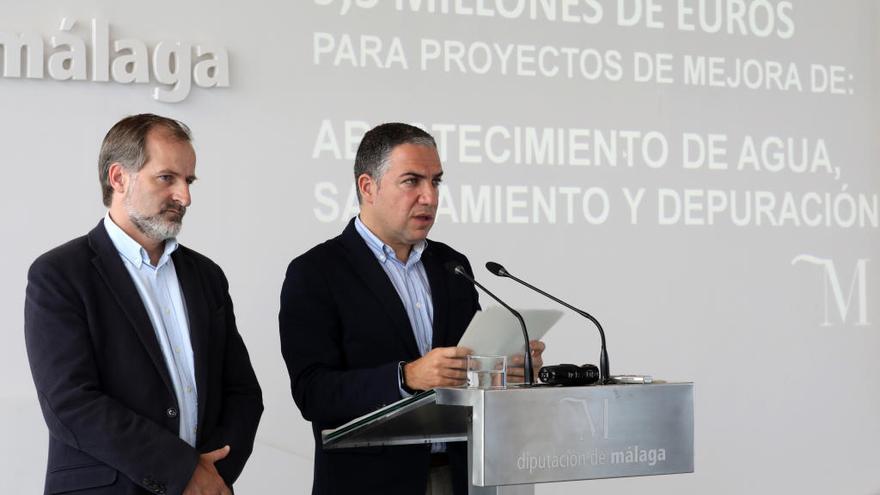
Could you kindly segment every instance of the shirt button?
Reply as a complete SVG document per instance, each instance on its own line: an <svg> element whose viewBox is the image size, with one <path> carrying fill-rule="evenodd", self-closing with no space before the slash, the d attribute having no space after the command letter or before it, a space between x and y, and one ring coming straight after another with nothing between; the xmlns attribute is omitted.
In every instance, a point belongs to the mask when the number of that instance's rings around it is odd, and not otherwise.
<svg viewBox="0 0 880 495"><path fill-rule="evenodd" d="M175 408L171 407L166 410L166 416L170 418L175 418L178 416L178 412Z"/></svg>
<svg viewBox="0 0 880 495"><path fill-rule="evenodd" d="M164 314L167 315L171 314L170 313L170 309L166 308L164 310Z"/></svg>
<svg viewBox="0 0 880 495"><path fill-rule="evenodd" d="M192 393L192 387L186 387L186 392L188 393Z"/></svg>
<svg viewBox="0 0 880 495"><path fill-rule="evenodd" d="M415 304L416 308L420 309L422 308L422 304L419 302L418 302Z"/></svg>
<svg viewBox="0 0 880 495"><path fill-rule="evenodd" d="M181 350L180 347L175 346L174 348L174 352L177 354L180 354Z"/></svg>

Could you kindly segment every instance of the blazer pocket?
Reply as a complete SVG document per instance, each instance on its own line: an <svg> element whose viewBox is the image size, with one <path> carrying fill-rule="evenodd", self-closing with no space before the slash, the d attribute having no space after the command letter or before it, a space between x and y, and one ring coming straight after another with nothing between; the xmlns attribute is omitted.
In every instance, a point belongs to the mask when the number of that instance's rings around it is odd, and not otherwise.
<svg viewBox="0 0 880 495"><path fill-rule="evenodd" d="M116 480L118 476L118 472L114 469L104 464L94 464L90 465L77 466L62 468L49 472L46 479L46 492L54 494L107 486L113 484Z"/></svg>

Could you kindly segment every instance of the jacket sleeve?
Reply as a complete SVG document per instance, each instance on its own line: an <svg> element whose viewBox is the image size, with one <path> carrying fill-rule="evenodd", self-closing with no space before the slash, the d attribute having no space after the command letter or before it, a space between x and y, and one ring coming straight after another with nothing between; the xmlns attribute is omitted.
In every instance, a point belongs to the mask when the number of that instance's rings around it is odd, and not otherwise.
<svg viewBox="0 0 880 495"><path fill-rule="evenodd" d="M342 351L344 337L339 313L319 263L300 257L290 264L282 287L279 318L281 349L290 375L293 398L306 420L326 425L336 425L401 399L397 375L398 361L384 363L376 367L349 369Z"/></svg>
<svg viewBox="0 0 880 495"><path fill-rule="evenodd" d="M246 348L236 326L232 300L228 292L228 283L221 271L219 275L223 291L226 328L226 340L222 380L223 408L220 425L200 447L200 451L205 452L221 448L225 445L230 445L231 449L226 458L215 463L216 468L227 484L231 486L241 473L252 451L260 418L263 411L262 394Z"/></svg>
<svg viewBox="0 0 880 495"><path fill-rule="evenodd" d="M136 413L103 392L92 346L91 333L81 296L71 282L71 278L45 258L40 258L29 269L25 303L25 338L28 357L39 400L50 435L112 467L151 492L181 493L190 479L198 460L198 452L167 429Z"/></svg>

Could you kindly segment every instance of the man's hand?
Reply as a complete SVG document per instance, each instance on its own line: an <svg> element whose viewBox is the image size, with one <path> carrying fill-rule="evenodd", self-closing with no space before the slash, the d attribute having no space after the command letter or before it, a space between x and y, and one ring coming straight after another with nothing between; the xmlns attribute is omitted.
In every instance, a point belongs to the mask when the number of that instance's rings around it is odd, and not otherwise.
<svg viewBox="0 0 880 495"><path fill-rule="evenodd" d="M508 383L522 383L524 380L524 354L518 354L510 357L507 369L507 379ZM543 364L542 354L546 346L542 341L534 340L529 342L532 361L533 372L536 376Z"/></svg>
<svg viewBox="0 0 880 495"><path fill-rule="evenodd" d="M215 468L214 463L226 457L231 448L227 445L219 449L209 452L200 455L199 461L194 472L182 495L232 495L231 491Z"/></svg>
<svg viewBox="0 0 880 495"><path fill-rule="evenodd" d="M404 366L404 380L407 387L416 390L427 390L439 387L451 387L464 385L466 377L466 356L472 353L470 349L459 347L434 348L422 357Z"/></svg>

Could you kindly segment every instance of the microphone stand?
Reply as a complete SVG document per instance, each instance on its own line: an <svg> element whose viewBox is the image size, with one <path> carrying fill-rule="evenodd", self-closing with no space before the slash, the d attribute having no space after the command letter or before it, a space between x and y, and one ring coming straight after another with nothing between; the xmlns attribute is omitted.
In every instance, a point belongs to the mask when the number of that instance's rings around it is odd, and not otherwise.
<svg viewBox="0 0 880 495"><path fill-rule="evenodd" d="M605 333L599 321L587 312L575 307L548 293L528 283L509 273L502 265L492 262L488 262L485 267L492 273L498 276L509 278L519 283L590 320L597 328L599 332L601 341L601 346L599 363L600 377L599 382L603 384L607 383L610 377L609 360L607 350Z"/></svg>
<svg viewBox="0 0 880 495"><path fill-rule="evenodd" d="M446 264L446 268L455 274L461 276L476 286L500 304L514 315L519 321L525 343L524 366L524 381L525 386L530 387L534 385L533 370L528 334L525 323L520 313L513 309L499 298L469 275L461 264L453 261Z"/></svg>

